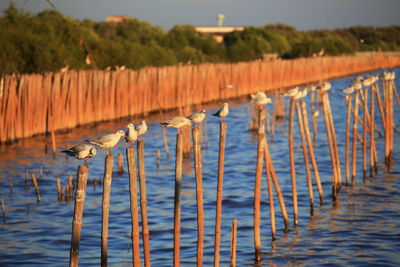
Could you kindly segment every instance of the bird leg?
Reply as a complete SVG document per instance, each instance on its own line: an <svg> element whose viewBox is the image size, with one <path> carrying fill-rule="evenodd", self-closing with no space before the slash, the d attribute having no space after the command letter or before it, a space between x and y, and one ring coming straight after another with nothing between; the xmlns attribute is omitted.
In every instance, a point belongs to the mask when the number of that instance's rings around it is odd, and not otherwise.
<svg viewBox="0 0 400 267"><path fill-rule="evenodd" d="M87 160L85 157L84 162L84 166L88 167Z"/></svg>

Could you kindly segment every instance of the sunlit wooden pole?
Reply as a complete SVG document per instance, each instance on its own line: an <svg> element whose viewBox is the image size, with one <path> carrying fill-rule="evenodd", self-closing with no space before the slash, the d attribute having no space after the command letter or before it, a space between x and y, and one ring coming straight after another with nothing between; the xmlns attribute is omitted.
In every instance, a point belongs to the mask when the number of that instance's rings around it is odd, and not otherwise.
<svg viewBox="0 0 400 267"><path fill-rule="evenodd" d="M291 98L290 102L289 123L289 138L288 136L289 142L289 156L290 162L291 176L292 190L293 212L294 226L298 225L298 205L297 190L296 177L295 160L293 144L293 136L294 114L295 102L296 101Z"/></svg>
<svg viewBox="0 0 400 267"><path fill-rule="evenodd" d="M176 138L176 152L175 175L175 185L174 208L174 244L173 263L174 267L180 266L180 225L181 203L181 194L182 172L183 150L183 138L182 134L178 132Z"/></svg>
<svg viewBox="0 0 400 267"><path fill-rule="evenodd" d="M112 155L107 155L105 159L105 167L103 181L103 187L102 210L102 221L101 244L101 266L107 266L108 250L108 229L109 219L110 197L111 187L112 175L112 171L113 163L114 159Z"/></svg>

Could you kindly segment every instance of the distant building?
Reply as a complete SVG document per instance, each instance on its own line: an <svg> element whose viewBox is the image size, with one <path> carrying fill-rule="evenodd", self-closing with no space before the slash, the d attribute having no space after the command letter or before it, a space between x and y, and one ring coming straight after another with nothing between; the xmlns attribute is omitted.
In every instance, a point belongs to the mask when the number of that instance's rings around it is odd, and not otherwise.
<svg viewBox="0 0 400 267"><path fill-rule="evenodd" d="M223 35L235 31L243 31L245 27L243 26L195 26L195 30L198 32L199 32L212 35L215 40L219 43L223 41Z"/></svg>
<svg viewBox="0 0 400 267"><path fill-rule="evenodd" d="M115 16L110 16L106 17L106 22L119 23L123 21L123 20L130 19L130 17L125 15L113 15Z"/></svg>

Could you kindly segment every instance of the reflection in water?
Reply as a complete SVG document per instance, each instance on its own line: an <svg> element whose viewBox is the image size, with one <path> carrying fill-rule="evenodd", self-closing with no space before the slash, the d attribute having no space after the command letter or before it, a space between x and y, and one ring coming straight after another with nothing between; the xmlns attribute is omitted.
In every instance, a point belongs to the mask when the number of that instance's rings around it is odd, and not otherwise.
<svg viewBox="0 0 400 267"><path fill-rule="evenodd" d="M315 153L325 193L326 204L314 208L314 214L310 218L307 185L301 153L296 149L297 184L299 195L299 225L285 233L283 222L277 218L277 240L271 242L265 173L262 180L261 225L262 262L254 265L253 228L253 190L256 159L256 135L248 129L250 104L232 104L228 122L226 147L221 240L221 266L229 266L231 221L238 218L237 247L237 266L252 266L354 265L361 266L390 265L395 266L399 262L398 251L400 247L400 161L399 134L395 134L394 161L389 173L380 160L378 174L363 181L361 172L357 174L354 185L340 188L339 198L332 202L330 161L322 119L318 119L319 133L316 140ZM62 187L68 183L68 177L72 175L75 181L77 167L81 162L58 153L54 159L51 154L51 137L40 136L20 141L13 145L0 147L0 198L4 198L7 211L7 220L0 225L0 266L16 264L42 266L67 266L69 259L72 216L74 201L57 201L56 178L60 177ZM175 132L167 131L171 157L166 157L161 128L158 123L165 118L155 116L148 119L149 131L144 138L151 254L153 266L172 266ZM98 154L89 161L89 176L83 221L79 262L85 266L100 266L101 201L105 151L99 148ZM129 266L131 259L129 181L128 172L118 175L115 164L110 198L109 263L114 266ZM218 161L219 121L209 116L203 130L203 184L205 216L205 237L204 266L211 266L213 262L213 250ZM182 197L182 266L195 266L197 233L195 182L192 156L183 160ZM290 217L292 216L291 189L287 137L280 129L287 131L287 121L275 120L275 140L269 139L270 149ZM81 127L56 136L58 149L67 148L86 139L116 130L129 121L140 122L142 118L133 118ZM334 80L330 98L335 111L334 116L342 165L344 169L344 132L345 104L338 89L346 88L354 77ZM42 199L38 204L30 176L33 172L37 176ZM125 159L125 144L122 140L112 153L122 153ZM383 155L383 138L377 138L378 158ZM295 141L300 143L297 125L295 131ZM215 104L208 111L209 115L219 105ZM399 117L394 116L399 126ZM278 207L276 217L280 216ZM171 117L177 114L166 114Z"/></svg>

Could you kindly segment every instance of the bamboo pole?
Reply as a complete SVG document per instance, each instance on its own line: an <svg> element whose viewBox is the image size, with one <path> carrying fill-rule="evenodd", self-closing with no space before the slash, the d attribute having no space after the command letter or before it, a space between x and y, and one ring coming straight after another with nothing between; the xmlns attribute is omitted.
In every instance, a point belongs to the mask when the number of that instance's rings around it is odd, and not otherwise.
<svg viewBox="0 0 400 267"><path fill-rule="evenodd" d="M224 169L225 148L226 136L226 131L227 125L226 121L220 121L220 131L219 150L218 173L217 191L216 206L215 232L214 253L214 267L219 266L220 248L220 230L221 226L222 208L223 181Z"/></svg>
<svg viewBox="0 0 400 267"><path fill-rule="evenodd" d="M353 134L352 153L352 184L354 184L356 175L357 151L357 136L356 138L357 130L357 123L356 119L354 119L353 122ZM358 110L359 100L358 96L359 94L359 90L356 90L355 95L355 99L354 110L355 110L354 114L354 118L356 118L358 115Z"/></svg>
<svg viewBox="0 0 400 267"><path fill-rule="evenodd" d="M117 155L118 167L118 174L121 175L124 173L123 161L123 157L122 153L118 153Z"/></svg>
<svg viewBox="0 0 400 267"><path fill-rule="evenodd" d="M54 131L51 131L52 146L53 158L57 157L56 156L57 151L56 142L55 135Z"/></svg>
<svg viewBox="0 0 400 267"><path fill-rule="evenodd" d="M273 190L272 173L270 167L271 169L272 164L270 164L271 161L269 151L267 151L267 144L266 139L265 137L264 148L265 165L266 171L266 176L268 191L269 200L270 218L271 236L272 240L276 240L276 231L275 212L273 196Z"/></svg>
<svg viewBox="0 0 400 267"><path fill-rule="evenodd" d="M375 98L374 96L375 92L375 87L371 85L370 96L370 144L370 175L372 178L373 174L373 169L375 169L375 165L376 163L374 158L375 148L376 150L375 143L374 129L375 123Z"/></svg>
<svg viewBox="0 0 400 267"><path fill-rule="evenodd" d="M39 188L36 177L34 173L32 173L31 176L33 184L34 185L37 197L37 198L38 203L41 199Z"/></svg>
<svg viewBox="0 0 400 267"><path fill-rule="evenodd" d="M101 266L107 266L108 248L108 230L109 216L110 196L112 177L112 171L113 163L114 159L112 155L107 155L105 159L105 167L103 179L103 186L102 209L102 222L101 245Z"/></svg>
<svg viewBox="0 0 400 267"><path fill-rule="evenodd" d="M254 239L255 255L255 259L256 263L261 262L261 246L260 223L260 214L261 206L260 208L261 196L261 182L263 163L264 151L265 147L264 143L265 135L265 123L266 113L265 109L258 109L258 132L257 155L257 160L255 176L254 195L254 212L253 216L254 224L253 222L254 230Z"/></svg>
<svg viewBox="0 0 400 267"><path fill-rule="evenodd" d="M298 226L298 207L297 188L296 177L295 160L293 144L293 136L294 114L295 102L296 101L291 98L290 102L289 123L289 138L288 136L289 142L289 155L291 172L292 194L293 208L293 212L294 226Z"/></svg>
<svg viewBox="0 0 400 267"><path fill-rule="evenodd" d="M202 174L202 169L201 146L201 129L197 126L192 130L193 140L194 166L195 170L196 182L196 191L197 213L197 226L198 230L197 249L197 266L199 267L203 265L204 236L204 218L203 197Z"/></svg>
<svg viewBox="0 0 400 267"><path fill-rule="evenodd" d="M237 219L235 218L232 223L231 238L231 251L230 256L231 254L230 261L230 267L236 267L236 252L237 234Z"/></svg>
<svg viewBox="0 0 400 267"><path fill-rule="evenodd" d="M58 176L56 179L57 196L58 201L62 200L61 199L61 186L60 179Z"/></svg>
<svg viewBox="0 0 400 267"><path fill-rule="evenodd" d="M77 189L75 194L74 215L72 223L71 247L70 252L70 258L69 267L77 267L78 265L79 250L80 242L80 238L82 223L83 215L84 203L86 196L86 187L88 175L88 166L79 166L77 173Z"/></svg>
<svg viewBox="0 0 400 267"><path fill-rule="evenodd" d="M350 137L349 133L350 129L351 116L352 96L347 94L346 99L347 112L346 119L346 127L345 146L345 155L346 175L346 184L349 185L350 183L350 156L349 151Z"/></svg>
<svg viewBox="0 0 400 267"><path fill-rule="evenodd" d="M175 185L174 208L174 244L173 263L174 267L180 266L180 224L181 202L181 191L182 171L183 149L183 144L182 135L178 131L176 138L176 152L175 175Z"/></svg>
<svg viewBox="0 0 400 267"><path fill-rule="evenodd" d="M314 171L315 179L316 181L319 194L320 203L321 205L324 203L323 192L320 176L314 153L313 145L309 128L308 121L308 117L307 113L306 102L302 99L301 104L303 117L303 121L305 133L306 141L307 139L308 149L312 165Z"/></svg>
<svg viewBox="0 0 400 267"><path fill-rule="evenodd" d="M140 194L141 213L142 223L142 236L143 240L144 258L144 263L146 267L151 267L150 254L150 249L149 232L148 225L147 204L146 181L145 171L144 158L144 141L140 139L137 143L137 147L139 172Z"/></svg>
<svg viewBox="0 0 400 267"><path fill-rule="evenodd" d="M2 197L1 201L2 211L3 218L3 222L6 223L6 209L4 200Z"/></svg>
<svg viewBox="0 0 400 267"><path fill-rule="evenodd" d="M363 175L364 179L366 178L367 166L367 113L366 113L368 109L368 88L366 87L363 92L364 98L363 105L364 109L363 118L363 147L362 145L363 153Z"/></svg>
<svg viewBox="0 0 400 267"><path fill-rule="evenodd" d="M311 176L309 164L308 153L306 140L304 126L303 118L299 102L296 102L296 107L298 120L299 130L301 137L302 142L303 150L304 163L306 171L308 188L309 194L310 209L310 213L313 214L314 200L313 193Z"/></svg>
<svg viewBox="0 0 400 267"><path fill-rule="evenodd" d="M132 262L134 267L139 267L140 265L139 229L139 217L138 204L137 183L136 168L135 151L134 146L126 149L127 160L128 164L129 181L130 199L131 223L132 252Z"/></svg>

